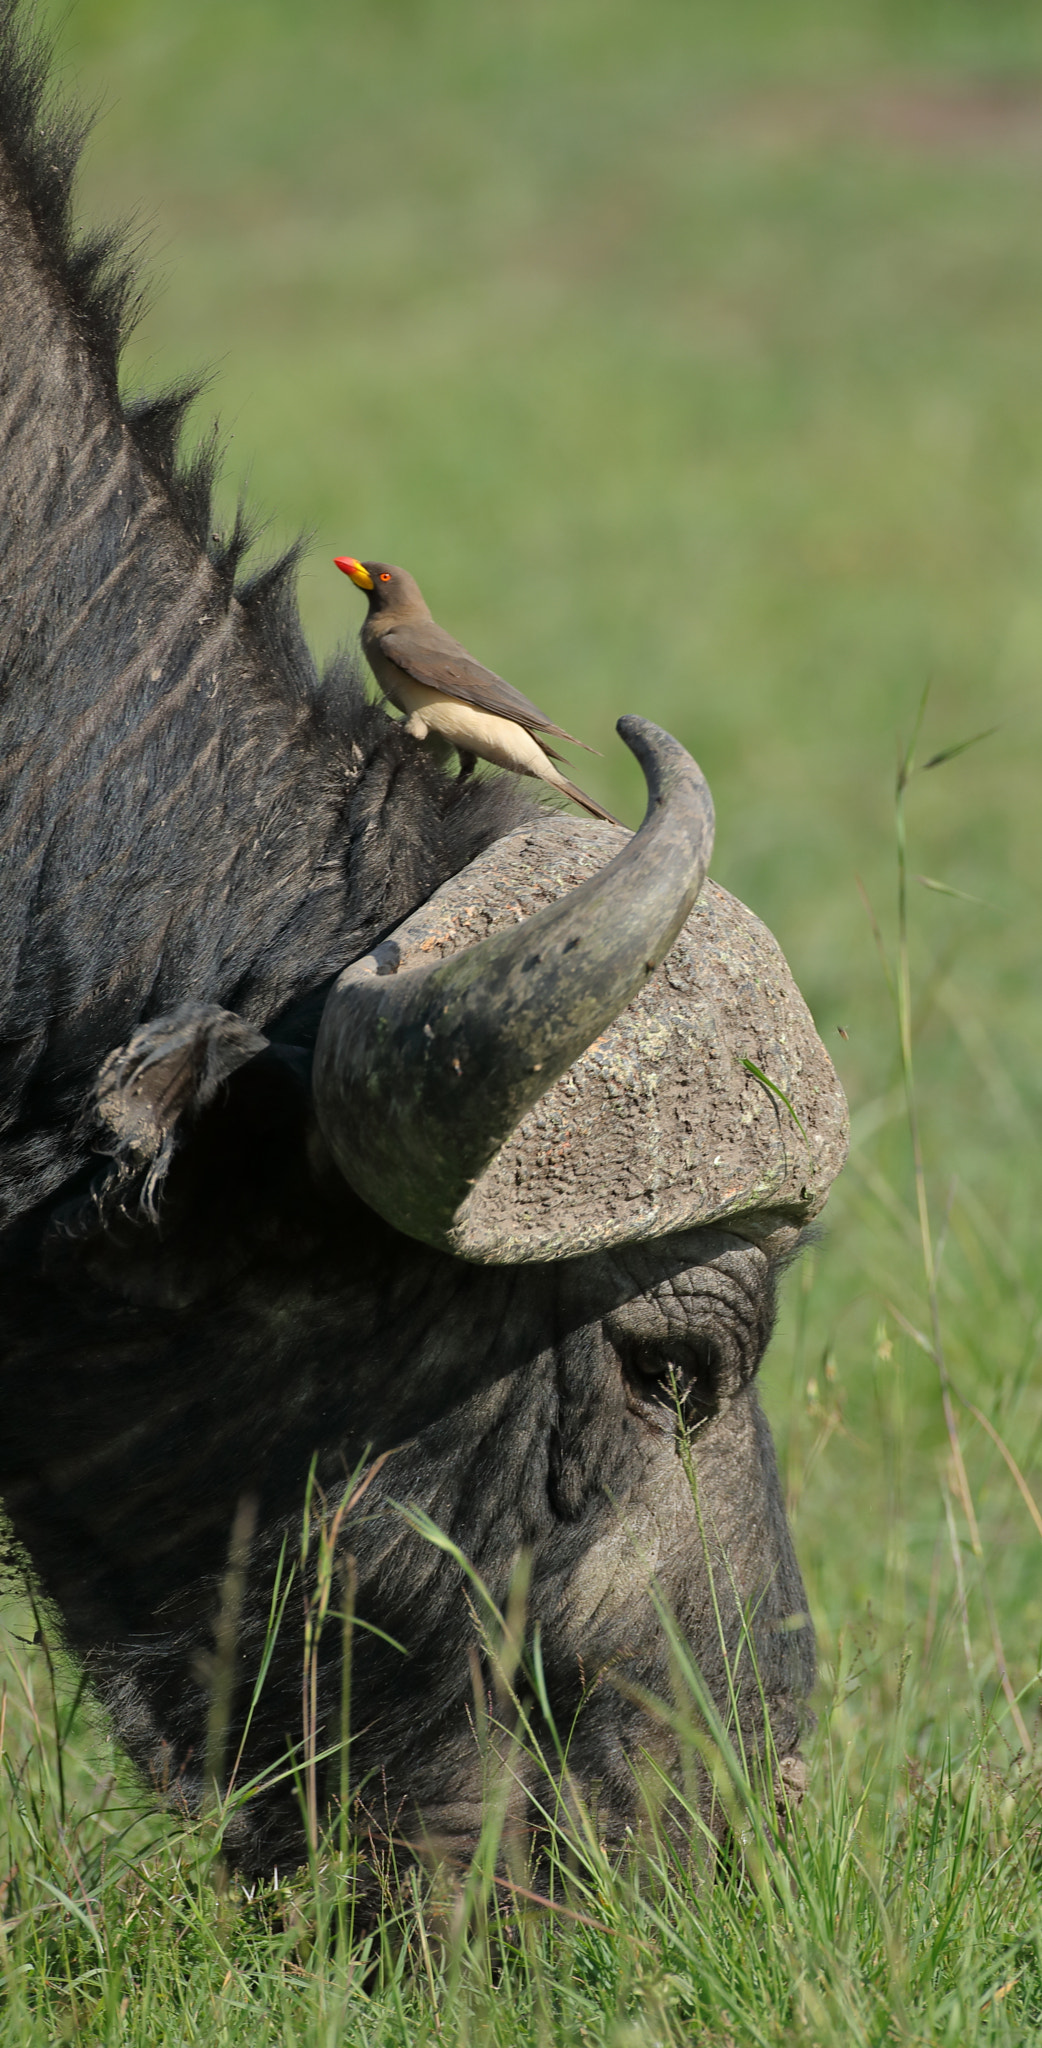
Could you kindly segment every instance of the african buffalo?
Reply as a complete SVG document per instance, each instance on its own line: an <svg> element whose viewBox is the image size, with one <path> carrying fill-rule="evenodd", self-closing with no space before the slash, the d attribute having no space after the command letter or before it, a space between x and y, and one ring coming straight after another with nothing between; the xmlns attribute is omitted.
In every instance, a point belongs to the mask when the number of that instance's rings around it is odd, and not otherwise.
<svg viewBox="0 0 1042 2048"><path fill-rule="evenodd" d="M43 102L44 63L0 9L0 488L3 838L0 1162L3 1370L0 1486L17 1546L140 1767L165 1795L195 1811L204 1795L214 1640L232 1526L254 1528L225 1754L238 1748L283 1543L298 1557L305 1500L338 1520L338 1554L355 1590L351 1784L369 1827L466 1851L480 1824L483 1781L474 1696L490 1675L462 1553L500 1606L522 1570L552 1716L571 1733L570 1778L616 1840L635 1813L634 1759L649 1742L669 1770L676 1747L645 1701L671 1696L666 1607L693 1647L710 1697L756 1754L769 1738L781 1776L794 1775L814 1644L754 1378L772 1327L775 1280L842 1162L846 1115L836 1080L775 944L753 916L707 880L713 809L701 774L673 740L637 719L622 726L649 779L649 814L637 836L540 811L516 779L451 777L365 691L346 660L319 678L297 627L290 557L243 581L244 528L213 534L210 457L177 458L187 392L125 403L116 362L135 288L114 241L77 242L68 223L78 126ZM303 1826L293 1775L262 1782L301 1735L302 1604L286 1607L239 1770L259 1788L238 1814L231 1850L246 1870L300 1853ZM316 1655L311 1745L335 1749L340 1714L341 1634L328 1627ZM514 1804L523 1829L546 1794L532 1756L518 1766Z"/></svg>

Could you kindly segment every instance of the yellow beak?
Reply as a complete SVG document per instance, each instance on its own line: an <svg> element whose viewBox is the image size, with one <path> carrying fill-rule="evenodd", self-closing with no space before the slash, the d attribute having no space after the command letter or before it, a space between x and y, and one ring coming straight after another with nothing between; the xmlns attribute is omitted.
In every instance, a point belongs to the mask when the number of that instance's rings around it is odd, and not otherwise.
<svg viewBox="0 0 1042 2048"><path fill-rule="evenodd" d="M373 579L360 561L351 557L335 557L335 565L353 581L355 585L364 591L370 592L374 589Z"/></svg>

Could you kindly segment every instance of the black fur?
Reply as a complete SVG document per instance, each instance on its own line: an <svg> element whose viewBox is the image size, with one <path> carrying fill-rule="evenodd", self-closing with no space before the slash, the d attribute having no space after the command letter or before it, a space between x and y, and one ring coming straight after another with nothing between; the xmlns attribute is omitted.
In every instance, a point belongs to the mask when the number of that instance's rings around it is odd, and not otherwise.
<svg viewBox="0 0 1042 2048"><path fill-rule="evenodd" d="M42 114L44 56L17 37L9 4L0 18L0 126L4 207L0 235L3 292L0 663L5 745L0 763L0 957L9 969L0 988L0 1203L10 1216L65 1180L85 1157L69 1133L99 1061L139 1022L185 998L225 1001L259 1024L344 964L526 811L518 785L486 779L462 786L442 774L365 693L346 663L321 688L298 624L292 586L295 551L235 587L248 536L241 516L230 538L215 537L211 500L215 447L179 462L176 443L192 391L121 403L117 351L138 299L132 274L113 236L77 243L70 224L70 186L83 124Z"/></svg>
<svg viewBox="0 0 1042 2048"><path fill-rule="evenodd" d="M546 1269L478 1271L407 1242L361 1206L332 1171L310 1121L308 1062L328 980L532 807L516 781L446 776L365 693L345 660L319 682L296 620L292 554L242 581L246 526L213 538L213 447L186 461L176 451L190 392L124 402L117 357L138 289L117 240L75 241L69 195L82 124L44 109L45 61L0 5L0 267L4 296L0 384L0 844L0 1175L4 1358L0 1482L16 1536L141 1767L169 1797L199 1803L207 1707L206 1652L236 1503L259 1503L232 1736L240 1728L281 1542L297 1547L309 1468L331 1504L360 1465L389 1453L347 1524L343 1543L357 1561L359 1614L403 1647L361 1630L356 1639L354 1785L375 1828L467 1846L479 1823L483 1777L472 1725L473 1612L457 1565L411 1529L399 1504L421 1507L470 1555L497 1601L525 1553L550 1696L565 1729L588 1688L570 1766L616 1836L634 1814L631 1757L655 1738L633 1689L669 1693L669 1657L647 1591L653 1565L726 1712L725 1652L741 1664L742 1610L752 1614L761 1677L739 1682L744 1736L762 1749L762 1684L781 1755L794 1751L813 1647L753 1378L773 1317L773 1258L739 1236L709 1231ZM300 1737L300 1607L289 1609L241 1773L265 1770ZM254 1869L301 1847L293 1786L256 1797L239 1826L236 1855ZM675 1452L674 1386L696 1424L701 1526ZM340 1645L331 1629L320 1691L320 1744L336 1729Z"/></svg>

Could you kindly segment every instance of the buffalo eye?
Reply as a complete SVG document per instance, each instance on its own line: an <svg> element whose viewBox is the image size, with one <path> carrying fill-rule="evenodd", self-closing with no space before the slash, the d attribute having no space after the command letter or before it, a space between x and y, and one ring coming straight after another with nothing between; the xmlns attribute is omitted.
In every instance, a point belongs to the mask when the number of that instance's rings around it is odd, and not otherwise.
<svg viewBox="0 0 1042 2048"><path fill-rule="evenodd" d="M716 1413L721 1362L711 1341L702 1340L693 1345L684 1345L679 1358L670 1357L667 1347L634 1342L617 1347L629 1404L643 1418L668 1429L674 1427L679 1415L690 1428Z"/></svg>

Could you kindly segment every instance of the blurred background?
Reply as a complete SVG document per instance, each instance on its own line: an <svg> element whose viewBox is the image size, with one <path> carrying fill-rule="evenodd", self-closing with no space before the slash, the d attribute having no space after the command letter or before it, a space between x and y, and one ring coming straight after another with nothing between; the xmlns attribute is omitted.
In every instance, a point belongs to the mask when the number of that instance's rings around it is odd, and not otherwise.
<svg viewBox="0 0 1042 2048"><path fill-rule="evenodd" d="M304 620L319 655L359 630L363 602L331 565L334 551L388 558L413 571L443 625L601 753L575 759L582 785L636 825L640 780L612 730L623 710L654 716L697 754L718 803L717 877L763 916L781 941L850 1095L856 1144L820 1244L792 1278L765 1381L828 1674L856 1666L864 1699L891 1699L903 1643L939 1680L908 1739L929 1751L941 1699L996 1697L1000 1654L985 1608L1000 1583L1004 1653L1029 1715L1042 1626L1036 1533L978 1408L1030 1478L1039 1461L1039 770L1042 682L1042 9L1009 0L607 0L219 0L65 0L43 11L59 33L65 81L100 109L80 191L87 217L129 216L156 284L128 356L132 388L209 371L197 432L219 417L227 445L222 510L245 490L271 551L304 529L314 538L300 581ZM891 998L857 877L892 953L896 928L895 769L927 689L918 761L995 730L909 785L910 945L917 1084L946 1346L980 1534L962 1512L933 1362L914 1337L930 1326Z"/></svg>

